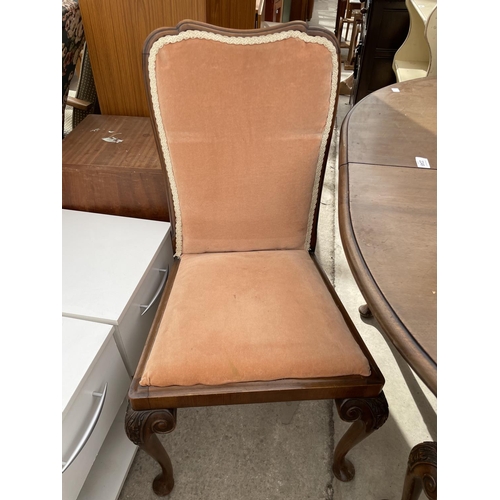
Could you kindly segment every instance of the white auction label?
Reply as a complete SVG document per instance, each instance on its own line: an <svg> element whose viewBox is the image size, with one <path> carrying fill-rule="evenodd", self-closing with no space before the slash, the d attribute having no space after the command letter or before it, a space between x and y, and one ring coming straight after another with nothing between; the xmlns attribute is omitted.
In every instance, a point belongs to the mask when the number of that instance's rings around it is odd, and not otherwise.
<svg viewBox="0 0 500 500"><path fill-rule="evenodd" d="M400 91L400 89L396 88L391 88L392 91L395 92L399 93Z"/></svg>
<svg viewBox="0 0 500 500"><path fill-rule="evenodd" d="M417 165L420 168L430 168L430 166L429 162L427 158L419 157L415 157Z"/></svg>

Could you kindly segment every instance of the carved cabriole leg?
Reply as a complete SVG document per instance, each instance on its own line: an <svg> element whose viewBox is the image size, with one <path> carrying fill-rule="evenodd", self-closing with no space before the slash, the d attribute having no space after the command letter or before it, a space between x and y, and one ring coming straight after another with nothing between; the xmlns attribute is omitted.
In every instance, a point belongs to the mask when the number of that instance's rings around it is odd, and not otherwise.
<svg viewBox="0 0 500 500"><path fill-rule="evenodd" d="M353 464L345 458L346 454L356 445L366 438L375 430L381 427L387 419L389 414L388 404L383 391L376 398L352 398L340 400L336 400L336 404L339 415L341 419L348 422L352 422L352 424L339 441L334 450L333 467L333 474L340 480L346 482L353 479L355 472Z"/></svg>
<svg viewBox="0 0 500 500"><path fill-rule="evenodd" d="M174 486L174 482L172 465L168 454L156 435L156 433L169 433L175 428L176 422L176 409L146 410L136 411L131 408L129 403L125 418L125 428L128 438L159 463L161 467L162 471L153 481L153 490L159 496L166 496L171 492Z"/></svg>
<svg viewBox="0 0 500 500"><path fill-rule="evenodd" d="M417 500L423 488L427 497L431 500L436 500L437 496L437 443L433 442L425 442L415 446L410 453L404 486L402 500Z"/></svg>
<svg viewBox="0 0 500 500"><path fill-rule="evenodd" d="M358 309L359 312L362 317L366 318L370 318L373 316L372 313L367 304L362 304Z"/></svg>

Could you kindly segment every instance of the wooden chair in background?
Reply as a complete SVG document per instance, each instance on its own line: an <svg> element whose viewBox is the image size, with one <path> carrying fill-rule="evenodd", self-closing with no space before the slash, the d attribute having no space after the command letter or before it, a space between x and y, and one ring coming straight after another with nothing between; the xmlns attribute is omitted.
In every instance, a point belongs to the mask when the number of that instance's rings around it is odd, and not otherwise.
<svg viewBox="0 0 500 500"><path fill-rule="evenodd" d="M339 0L337 14L335 33L338 39L341 48L348 48L348 53L345 59L344 69L350 70L354 69L354 65L355 51L359 41L362 29L363 19L362 9L363 9L365 2L355 2L347 0Z"/></svg>
<svg viewBox="0 0 500 500"><path fill-rule="evenodd" d="M360 9L353 9L350 14L351 17L349 19L351 27L351 32L349 41L348 45L349 49L346 59L344 63L344 69L349 70L355 69L354 68L355 51L360 39L363 22L363 17L362 13Z"/></svg>
<svg viewBox="0 0 500 500"><path fill-rule="evenodd" d="M88 52L87 45L85 42L79 61L77 74L78 80L75 96L68 96L67 105L73 107L72 124L73 130L88 114L99 114L99 106L97 94Z"/></svg>

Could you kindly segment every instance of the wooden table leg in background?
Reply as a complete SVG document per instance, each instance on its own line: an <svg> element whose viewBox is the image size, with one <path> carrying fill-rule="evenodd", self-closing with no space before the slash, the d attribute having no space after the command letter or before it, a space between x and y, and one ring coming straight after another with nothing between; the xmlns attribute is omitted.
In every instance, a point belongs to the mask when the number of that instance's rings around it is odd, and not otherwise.
<svg viewBox="0 0 500 500"><path fill-rule="evenodd" d="M341 37L342 33L339 33L340 19L341 18L345 17L345 15L347 4L347 0L338 0L337 6L336 19L335 29L334 32L340 44Z"/></svg>
<svg viewBox="0 0 500 500"><path fill-rule="evenodd" d="M427 497L432 500L437 500L437 442L424 442L415 446L410 453L404 486L402 500L418 500L423 489Z"/></svg>
<svg viewBox="0 0 500 500"><path fill-rule="evenodd" d="M370 318L373 316L369 307L367 304L362 304L358 309L358 310L360 314L363 318Z"/></svg>

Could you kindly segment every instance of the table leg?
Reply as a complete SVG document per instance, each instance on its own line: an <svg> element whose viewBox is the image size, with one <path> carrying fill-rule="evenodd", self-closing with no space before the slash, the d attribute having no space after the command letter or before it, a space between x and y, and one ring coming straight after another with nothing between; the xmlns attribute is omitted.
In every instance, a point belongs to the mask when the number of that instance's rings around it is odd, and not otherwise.
<svg viewBox="0 0 500 500"><path fill-rule="evenodd" d="M424 442L415 446L410 453L403 491L402 500L417 500L423 489L428 499L433 500L437 499L437 442Z"/></svg>
<svg viewBox="0 0 500 500"><path fill-rule="evenodd" d="M359 312L362 317L367 318L371 318L372 316L371 310L370 310L368 305L366 304L362 304L358 309Z"/></svg>

